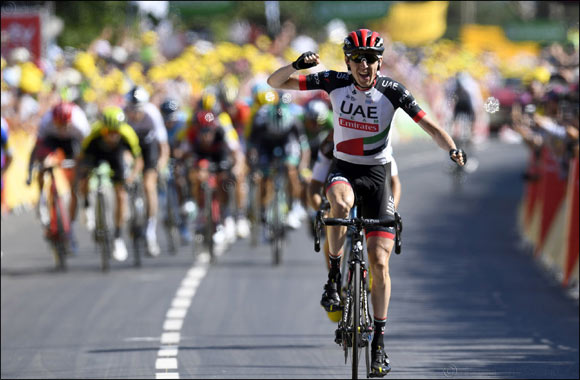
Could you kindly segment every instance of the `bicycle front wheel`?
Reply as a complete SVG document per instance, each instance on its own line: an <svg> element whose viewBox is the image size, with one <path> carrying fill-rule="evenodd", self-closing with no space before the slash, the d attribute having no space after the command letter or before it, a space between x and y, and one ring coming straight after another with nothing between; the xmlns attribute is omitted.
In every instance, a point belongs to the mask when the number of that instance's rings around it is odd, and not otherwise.
<svg viewBox="0 0 580 380"><path fill-rule="evenodd" d="M361 281L360 277L361 271L360 263L356 262L354 266L354 272L352 297L352 303L351 308L353 311L353 316L352 327L353 329L351 337L352 341L352 379L358 379L359 354L360 350L359 344L361 337L361 323L360 319L361 305L360 301L361 299Z"/></svg>
<svg viewBox="0 0 580 380"><path fill-rule="evenodd" d="M67 249L67 242L68 244L63 218L65 217L61 198L59 197L57 193L53 193L53 200L52 205L54 212L54 216L56 224L57 231L56 236L53 237L54 241L53 246L55 253L56 264L57 270L66 271L67 267L66 263Z"/></svg>
<svg viewBox="0 0 580 380"><path fill-rule="evenodd" d="M104 272L108 272L110 268L110 257L112 246L110 235L107 224L106 217L106 208L104 195L101 191L97 195L97 202L96 213L97 223L96 223L98 243L100 247L101 255L101 270Z"/></svg>

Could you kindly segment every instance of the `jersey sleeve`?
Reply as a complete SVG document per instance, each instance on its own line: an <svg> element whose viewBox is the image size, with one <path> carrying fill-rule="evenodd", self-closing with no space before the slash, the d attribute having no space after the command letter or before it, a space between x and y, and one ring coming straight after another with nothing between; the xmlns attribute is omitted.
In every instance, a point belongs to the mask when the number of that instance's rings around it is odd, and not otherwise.
<svg viewBox="0 0 580 380"><path fill-rule="evenodd" d="M338 72L330 70L311 74L299 76L299 89L303 91L306 90L323 90L328 93L329 93L336 88L350 84L352 81L350 74L343 72Z"/></svg>
<svg viewBox="0 0 580 380"><path fill-rule="evenodd" d="M72 113L72 124L76 131L76 138L83 139L90 134L91 128L88 120L85 113L79 106L74 106Z"/></svg>
<svg viewBox="0 0 580 380"><path fill-rule="evenodd" d="M161 113L157 107L150 103L147 105L146 112L151 118L155 132L158 142L162 143L168 141L168 137L166 127Z"/></svg>
<svg viewBox="0 0 580 380"><path fill-rule="evenodd" d="M52 112L50 111L44 114L41 119L39 129L38 127L37 138L40 139L44 139L48 134L50 125L52 122Z"/></svg>
<svg viewBox="0 0 580 380"><path fill-rule="evenodd" d="M425 112L420 107L411 93L399 82L390 78L384 77L379 78L379 83L377 89L387 96L395 108L400 108L405 112L417 123L425 116Z"/></svg>
<svg viewBox="0 0 580 380"><path fill-rule="evenodd" d="M97 137L101 135L101 131L102 127L103 127L102 122L98 121L92 125L92 128L88 136L87 136L82 140L81 147L81 152L85 153L89 152L89 147L92 141L96 139Z"/></svg>
<svg viewBox="0 0 580 380"><path fill-rule="evenodd" d="M139 143L139 139L136 133L132 127L129 124L125 123L120 126L119 131L123 139L128 145L133 156L137 157L141 155L141 149Z"/></svg>

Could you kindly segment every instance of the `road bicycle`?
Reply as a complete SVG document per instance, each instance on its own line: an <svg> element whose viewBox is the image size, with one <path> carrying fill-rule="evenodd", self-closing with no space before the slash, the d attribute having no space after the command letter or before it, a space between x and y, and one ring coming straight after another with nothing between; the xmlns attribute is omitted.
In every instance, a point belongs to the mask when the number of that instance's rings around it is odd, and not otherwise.
<svg viewBox="0 0 580 380"><path fill-rule="evenodd" d="M214 240L214 235L217 231L217 227L220 223L221 219L221 208L218 196L218 172L229 170L230 166L229 162L224 162L216 163L205 160L200 160L200 167L207 169L209 174L207 181L202 182L201 187L203 200L202 204L203 206L201 210L205 224L203 230L203 242L208 251L210 258L210 263L215 263L216 259L216 243Z"/></svg>
<svg viewBox="0 0 580 380"><path fill-rule="evenodd" d="M363 245L364 241L364 228L373 226L395 227L395 251L398 255L401 251L402 220L399 214L395 212L395 218L375 219L362 218L360 209L362 198L357 195L355 205L356 209L354 218L325 218L323 209L319 210L316 215L314 248L316 252L320 252L320 239L322 226L347 226L351 233L350 251L343 261L347 261L348 269L346 278L347 284L345 294L341 294L342 317L335 332L335 342L342 347L346 364L351 356L352 372L352 378L357 380L360 355L363 347L365 351L366 373L370 378L370 343L373 330L373 326L368 297L369 289L369 278Z"/></svg>
<svg viewBox="0 0 580 380"><path fill-rule="evenodd" d="M180 235L179 231L180 219L180 208L177 185L175 175L175 159L170 159L168 166L168 170L166 178L160 181L159 191L165 196L159 198L164 200L165 208L165 214L164 225L167 237L168 249L170 253L174 255L177 253L180 242Z"/></svg>
<svg viewBox="0 0 580 380"><path fill-rule="evenodd" d="M58 188L56 178L54 173L57 168L61 168L67 178L73 175L73 169L75 165L75 161L71 159L65 159L65 154L60 148L46 156L43 162L41 175L47 176L49 180L48 195L46 204L40 203L39 208L41 217L41 221L45 227L45 237L49 242L55 258L56 269L60 271L67 271L67 265L66 260L71 252L71 236L69 215L65 206L65 201ZM30 175L27 182L30 183ZM46 190L40 189L41 193ZM39 198L42 199L42 193Z"/></svg>
<svg viewBox="0 0 580 380"><path fill-rule="evenodd" d="M270 166L272 169L270 173L274 186L274 195L267 208L266 213L266 227L272 251L274 265L280 265L282 258L286 234L286 223L288 212L287 181L288 181L283 158L283 150L280 146L274 149L274 159Z"/></svg>
<svg viewBox="0 0 580 380"><path fill-rule="evenodd" d="M93 170L93 174L97 181L96 188L95 213L95 226L94 235L101 257L101 271L108 272L110 268L110 260L113 247L113 242L112 231L108 220L110 212L108 211L106 185L111 183L111 169L108 163L102 162Z"/></svg>
<svg viewBox="0 0 580 380"><path fill-rule="evenodd" d="M250 245L255 248L258 244L260 231L260 226L262 222L261 218L260 209L261 190L259 185L263 177L258 169L256 164L249 159L250 167L250 174L248 180L248 209L247 211L250 224Z"/></svg>
<svg viewBox="0 0 580 380"><path fill-rule="evenodd" d="M147 248L146 243L145 231L147 219L146 214L145 198L142 184L140 180L135 180L134 182L126 186L130 208L129 231L131 237L133 248L134 266L139 268L142 264L141 259Z"/></svg>

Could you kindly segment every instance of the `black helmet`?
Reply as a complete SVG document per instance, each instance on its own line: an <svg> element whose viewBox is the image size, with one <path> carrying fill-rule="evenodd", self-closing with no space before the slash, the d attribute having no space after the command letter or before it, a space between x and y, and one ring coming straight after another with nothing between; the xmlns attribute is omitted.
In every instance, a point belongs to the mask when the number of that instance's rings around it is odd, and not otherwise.
<svg viewBox="0 0 580 380"><path fill-rule="evenodd" d="M384 43L378 32L375 32L368 29L360 29L353 31L345 38L343 47L344 55L349 56L355 52L365 52L374 53L378 55L382 55L384 48Z"/></svg>
<svg viewBox="0 0 580 380"><path fill-rule="evenodd" d="M135 107L143 105L149 101L149 94L143 87L139 86L134 86L126 95L126 99L127 105Z"/></svg>

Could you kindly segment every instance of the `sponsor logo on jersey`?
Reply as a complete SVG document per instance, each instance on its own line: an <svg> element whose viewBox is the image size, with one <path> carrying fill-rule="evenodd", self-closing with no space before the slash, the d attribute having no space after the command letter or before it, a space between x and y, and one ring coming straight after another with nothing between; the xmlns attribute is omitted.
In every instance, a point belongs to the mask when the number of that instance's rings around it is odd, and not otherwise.
<svg viewBox="0 0 580 380"><path fill-rule="evenodd" d="M383 87L388 88L397 89L399 83L397 82L385 80L383 80L381 84Z"/></svg>
<svg viewBox="0 0 580 380"><path fill-rule="evenodd" d="M353 103L346 103L344 100L341 104L340 111L343 113L348 115L351 114L354 116L359 115L363 118L369 118L374 119L378 118L377 109L379 108L376 106L369 106L364 109L362 105L357 105L355 108Z"/></svg>
<svg viewBox="0 0 580 380"><path fill-rule="evenodd" d="M339 118L339 125L343 127L353 129L365 131L370 132L378 132L379 128L379 124L374 124L354 121L349 119Z"/></svg>

